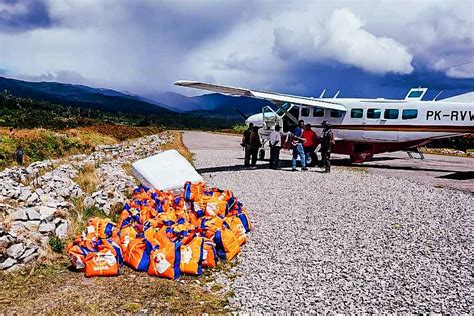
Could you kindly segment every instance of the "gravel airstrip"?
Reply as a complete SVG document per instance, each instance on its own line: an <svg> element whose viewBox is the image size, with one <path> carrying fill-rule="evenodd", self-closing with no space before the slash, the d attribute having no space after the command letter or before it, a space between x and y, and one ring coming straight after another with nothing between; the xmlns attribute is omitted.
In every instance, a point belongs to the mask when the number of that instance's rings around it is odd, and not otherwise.
<svg viewBox="0 0 474 316"><path fill-rule="evenodd" d="M472 248L474 195L466 192L433 187L408 180L371 174L345 167L334 167L332 173L275 171L263 169L267 162L259 162L261 168L254 170L244 170L239 167L243 162L243 152L238 146L238 138L208 134L191 132L185 134L184 141L195 155L195 165L210 185L231 189L250 211L255 228L231 272L233 276L226 281L235 294L231 301L236 309L245 312L366 312L371 313L398 312L472 313Z"/></svg>

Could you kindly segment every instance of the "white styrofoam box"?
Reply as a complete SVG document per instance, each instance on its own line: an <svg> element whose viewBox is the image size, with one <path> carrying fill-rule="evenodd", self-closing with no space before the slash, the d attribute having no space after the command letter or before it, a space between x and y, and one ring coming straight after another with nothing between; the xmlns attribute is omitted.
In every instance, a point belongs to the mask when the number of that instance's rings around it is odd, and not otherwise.
<svg viewBox="0 0 474 316"><path fill-rule="evenodd" d="M165 190L181 189L186 181L196 183L204 180L203 179L189 162L176 150L168 150L155 155L137 161L132 164L132 171L135 177L140 181L142 185L146 186L152 189Z"/></svg>

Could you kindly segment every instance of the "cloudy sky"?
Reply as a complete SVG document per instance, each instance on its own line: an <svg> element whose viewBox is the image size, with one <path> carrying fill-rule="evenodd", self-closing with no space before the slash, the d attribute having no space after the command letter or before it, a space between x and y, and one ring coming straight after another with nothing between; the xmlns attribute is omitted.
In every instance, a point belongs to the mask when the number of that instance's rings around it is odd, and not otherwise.
<svg viewBox="0 0 474 316"><path fill-rule="evenodd" d="M200 1L148 0L0 0L0 75L30 80L43 80L85 84L98 87L106 87L145 95L162 91L175 91L186 94L193 92L171 85L176 79L188 79L297 94L318 96L324 87L330 95L341 89L341 96L403 96L409 86L427 85L435 94L441 89L446 94L474 90L474 0L413 0L409 1L381 0L322 1L288 0L261 1L253 0L204 0ZM461 66L444 69L454 65Z"/></svg>

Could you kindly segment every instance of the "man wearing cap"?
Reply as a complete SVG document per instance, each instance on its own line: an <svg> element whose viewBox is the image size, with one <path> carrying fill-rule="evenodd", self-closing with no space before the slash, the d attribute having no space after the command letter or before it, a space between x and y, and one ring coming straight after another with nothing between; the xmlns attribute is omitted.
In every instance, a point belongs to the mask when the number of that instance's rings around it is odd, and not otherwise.
<svg viewBox="0 0 474 316"><path fill-rule="evenodd" d="M326 170L323 172L330 172L330 155L332 147L335 143L333 132L331 130L331 126L330 122L324 120L321 124L323 128L320 141L321 145L322 167Z"/></svg>

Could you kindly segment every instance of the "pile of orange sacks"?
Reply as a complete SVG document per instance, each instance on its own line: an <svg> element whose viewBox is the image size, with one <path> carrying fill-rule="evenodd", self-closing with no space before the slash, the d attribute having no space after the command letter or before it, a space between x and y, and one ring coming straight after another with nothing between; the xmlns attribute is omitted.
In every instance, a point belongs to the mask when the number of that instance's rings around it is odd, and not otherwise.
<svg viewBox="0 0 474 316"><path fill-rule="evenodd" d="M117 224L105 219L94 217L88 221L85 231L68 245L67 252L73 267L84 272L87 277L102 276L114 276L119 274L119 269L124 263L137 271L146 271L149 275L175 279L182 274L201 275L203 268L216 266L219 260L231 260L240 252L240 246L246 242L248 233L252 228L247 212L231 191L214 188L208 189L203 183L193 184L186 182L182 193L176 196L170 192L154 191L142 186L135 189L131 201L125 205Z"/></svg>

